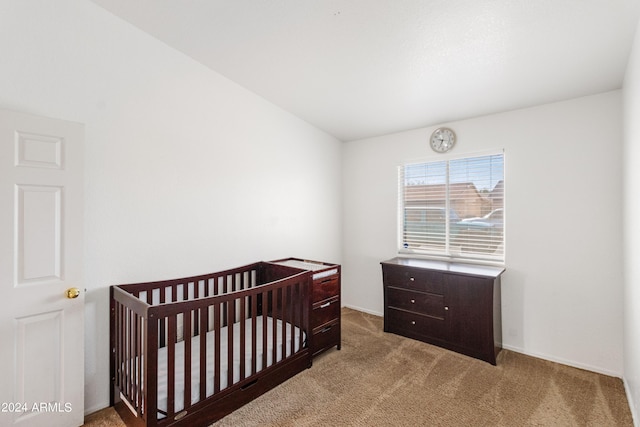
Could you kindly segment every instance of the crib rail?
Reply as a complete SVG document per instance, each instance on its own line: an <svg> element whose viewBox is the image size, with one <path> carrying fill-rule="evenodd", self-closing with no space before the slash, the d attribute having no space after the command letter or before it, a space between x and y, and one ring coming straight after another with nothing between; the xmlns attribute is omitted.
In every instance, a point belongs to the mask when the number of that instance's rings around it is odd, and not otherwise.
<svg viewBox="0 0 640 427"><path fill-rule="evenodd" d="M259 262L241 267L213 273L183 278L141 283L118 285L119 288L144 300L149 304L182 301L191 299L218 295L245 289L279 280L304 271L299 269L268 262Z"/></svg>
<svg viewBox="0 0 640 427"><path fill-rule="evenodd" d="M145 420L146 425L164 425L175 421L209 403L211 395L221 398L239 388L251 386L258 373L268 366L282 364L308 350L306 339L309 335L309 311L310 273L268 263L257 263L242 268L184 279L112 287L111 315L112 329L111 345L112 353L111 371L114 386L138 417ZM166 396L161 403L158 398L159 381L166 381ZM213 363L213 378L206 369ZM159 379L159 369L167 376ZM234 367L233 360L238 360L239 366ZM226 337L220 332L226 328ZM177 379L179 370L184 373ZM296 335L296 328L302 332Z"/></svg>

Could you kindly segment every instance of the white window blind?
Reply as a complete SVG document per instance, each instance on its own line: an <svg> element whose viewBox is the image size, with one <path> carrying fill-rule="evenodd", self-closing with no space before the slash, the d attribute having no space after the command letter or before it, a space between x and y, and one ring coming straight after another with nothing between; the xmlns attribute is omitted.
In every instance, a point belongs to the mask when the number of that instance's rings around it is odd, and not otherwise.
<svg viewBox="0 0 640 427"><path fill-rule="evenodd" d="M494 262L504 262L504 157L501 153L491 155L425 163L407 164L399 168L399 203L400 253L427 254L452 258L484 260Z"/></svg>

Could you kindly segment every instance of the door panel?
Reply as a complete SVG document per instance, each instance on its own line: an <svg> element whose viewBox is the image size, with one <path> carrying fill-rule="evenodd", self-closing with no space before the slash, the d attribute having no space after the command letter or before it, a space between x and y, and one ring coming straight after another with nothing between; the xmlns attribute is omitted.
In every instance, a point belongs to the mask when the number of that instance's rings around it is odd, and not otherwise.
<svg viewBox="0 0 640 427"><path fill-rule="evenodd" d="M479 351L483 354L490 354L493 350L493 339L491 335L493 330L493 304L492 293L493 279L463 276L451 274L447 276L447 304L449 305L450 321L449 339L455 345L475 351Z"/></svg>
<svg viewBox="0 0 640 427"><path fill-rule="evenodd" d="M27 316L16 320L16 379L16 388L17 396L22 396L20 401L29 402L60 402L64 395L62 387L61 374L63 370L61 363L64 357L62 353L62 338L61 334L63 323L63 312L59 310L54 312ZM29 356L34 354L48 355L38 359ZM20 417L29 418L29 412L24 412Z"/></svg>
<svg viewBox="0 0 640 427"><path fill-rule="evenodd" d="M83 128L80 124L0 110L0 335L3 339L0 354L0 426L78 426L84 423L84 301L82 232L83 225ZM65 290L76 286L82 293L75 299L67 299Z"/></svg>
<svg viewBox="0 0 640 427"><path fill-rule="evenodd" d="M62 195L62 187L54 186L44 186L16 185L16 214L17 226L15 230L16 242L15 255L18 278L16 282L18 286L45 280L56 281L62 280L61 274L62 250L62 219L61 215Z"/></svg>

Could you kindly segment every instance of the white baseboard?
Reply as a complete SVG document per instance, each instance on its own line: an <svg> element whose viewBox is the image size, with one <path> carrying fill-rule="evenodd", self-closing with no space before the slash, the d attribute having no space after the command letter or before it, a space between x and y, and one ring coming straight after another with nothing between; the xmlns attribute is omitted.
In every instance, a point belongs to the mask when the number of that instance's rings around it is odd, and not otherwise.
<svg viewBox="0 0 640 427"><path fill-rule="evenodd" d="M343 307L349 308L358 311L377 316L382 317L383 317L383 313L379 312L372 311L364 308L348 304L344 304Z"/></svg>
<svg viewBox="0 0 640 427"><path fill-rule="evenodd" d="M93 406L89 408L85 407L84 411L84 415L86 416L94 413L107 408L108 406L109 408L109 403L108 401L105 403L101 403L94 405Z"/></svg>
<svg viewBox="0 0 640 427"><path fill-rule="evenodd" d="M526 351L524 349L503 344L503 348L512 351L526 355L553 362L601 374L622 379L622 373L608 370L586 364L579 363L569 360L552 356L546 354Z"/></svg>
<svg viewBox="0 0 640 427"><path fill-rule="evenodd" d="M640 414L637 413L635 405L631 402L634 402L630 387L629 386L625 378L623 376L623 382L627 399L629 403L630 408L632 416L634 427L640 427Z"/></svg>

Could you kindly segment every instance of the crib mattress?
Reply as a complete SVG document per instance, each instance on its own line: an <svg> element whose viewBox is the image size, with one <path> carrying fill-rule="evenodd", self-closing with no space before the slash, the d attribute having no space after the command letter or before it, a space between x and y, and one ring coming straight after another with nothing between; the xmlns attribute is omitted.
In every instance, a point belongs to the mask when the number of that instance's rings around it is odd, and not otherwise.
<svg viewBox="0 0 640 427"><path fill-rule="evenodd" d="M174 366L168 366L167 359L167 347L158 349L158 418L162 418L161 411L166 413L167 406L168 370L174 368L175 376L175 413L184 409L184 389L185 385L184 376L185 340L175 344L175 361ZM215 358L215 331L211 331L207 333L206 343L207 347L206 374L206 397L200 397L200 336L196 336L186 342L191 344L191 404L196 403L213 394L214 386ZM252 357L252 322L248 319L245 323L245 355L240 355L240 322L233 324L233 378L231 384L237 383L240 379L240 365L244 360L245 366L245 376L249 375L254 364ZM285 328L286 332L283 338L282 321L278 319L275 322L276 344L276 362L282 361L282 343L286 339L286 357L300 350L300 334L303 334L303 343L306 338L303 332L297 327L291 328L290 324L286 322ZM256 363L255 372L262 371L263 354L266 350L266 367L273 365L273 343L274 319L267 316L267 349L263 349L262 316L257 316L256 321ZM226 389L229 385L228 374L229 370L228 357L228 327L222 327L220 331L220 390Z"/></svg>

